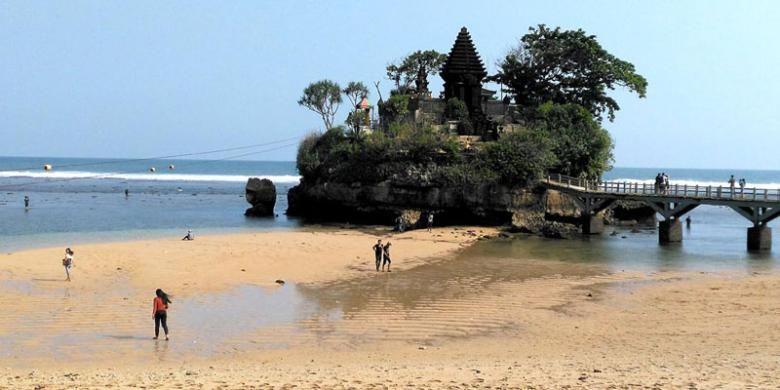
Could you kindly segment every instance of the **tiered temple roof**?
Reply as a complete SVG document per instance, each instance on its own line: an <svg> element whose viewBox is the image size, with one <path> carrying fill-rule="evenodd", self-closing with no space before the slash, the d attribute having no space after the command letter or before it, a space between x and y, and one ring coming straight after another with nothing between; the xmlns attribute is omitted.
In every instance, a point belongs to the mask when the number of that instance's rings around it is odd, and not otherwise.
<svg viewBox="0 0 780 390"><path fill-rule="evenodd" d="M487 76L487 72L481 59L475 48L469 33L466 27L462 27L445 63L442 67L440 74L445 81L451 77L467 74L471 74L480 80Z"/></svg>

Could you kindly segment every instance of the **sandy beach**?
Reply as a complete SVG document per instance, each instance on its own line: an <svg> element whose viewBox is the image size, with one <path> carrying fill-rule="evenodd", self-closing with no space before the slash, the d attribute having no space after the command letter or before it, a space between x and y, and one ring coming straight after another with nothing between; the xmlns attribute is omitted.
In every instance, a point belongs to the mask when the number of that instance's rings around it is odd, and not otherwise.
<svg viewBox="0 0 780 390"><path fill-rule="evenodd" d="M772 272L612 272L599 265L525 262L522 268L499 262L480 264L472 246L481 236L497 236L495 229L465 228L390 234L384 231L322 230L203 236L190 243L172 239L73 246L76 253L72 282L66 283L60 261L64 247L0 254L0 388L90 389L107 388L320 388L324 389L401 388L774 388L779 381L780 355L780 276ZM171 341L152 340L151 302L154 289L161 287L175 296L170 313ZM393 273L376 273L371 247L377 238L393 241Z"/></svg>

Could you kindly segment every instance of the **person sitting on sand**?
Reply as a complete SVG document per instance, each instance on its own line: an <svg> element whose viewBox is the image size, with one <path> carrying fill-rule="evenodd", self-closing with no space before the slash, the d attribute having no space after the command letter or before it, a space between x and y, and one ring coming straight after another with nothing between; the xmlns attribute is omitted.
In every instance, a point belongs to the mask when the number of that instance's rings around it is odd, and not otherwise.
<svg viewBox="0 0 780 390"><path fill-rule="evenodd" d="M380 266L382 261L384 250L381 239L377 241L377 242L373 247L373 249L375 253L375 259L376 271L379 272L380 270Z"/></svg>
<svg viewBox="0 0 780 390"><path fill-rule="evenodd" d="M158 339L160 325L162 325L165 335L165 340L168 340L167 313L168 306L171 302L170 297L162 289L158 289L155 291L156 296L153 301L153 318L155 322L155 333L154 340Z"/></svg>
<svg viewBox="0 0 780 390"><path fill-rule="evenodd" d="M74 267L73 266L73 258L74 252L70 249L72 248L66 248L65 252L65 256L62 260L62 263L65 269L66 275L66 281L71 281L69 273L70 268Z"/></svg>
<svg viewBox="0 0 780 390"><path fill-rule="evenodd" d="M187 233L182 239L182 240L186 240L189 241L194 240L194 235L193 235L191 230L189 229L188 228Z"/></svg>
<svg viewBox="0 0 780 390"><path fill-rule="evenodd" d="M391 263L390 252L390 248L391 244L392 243L388 242L384 245L383 250L383 254L382 271L384 271L385 264L387 264L387 272L391 272L390 267Z"/></svg>

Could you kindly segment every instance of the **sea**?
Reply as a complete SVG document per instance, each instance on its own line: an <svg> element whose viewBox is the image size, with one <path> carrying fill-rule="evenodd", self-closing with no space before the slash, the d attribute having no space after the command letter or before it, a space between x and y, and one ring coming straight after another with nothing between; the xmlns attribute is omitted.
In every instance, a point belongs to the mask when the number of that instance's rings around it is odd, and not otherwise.
<svg viewBox="0 0 780 390"><path fill-rule="evenodd" d="M294 162L273 161L114 159L21 157L0 157L0 253L33 248L183 236L189 228L195 235L293 229L303 226L301 221L286 216L287 191L300 180ZM727 207L701 206L689 213L693 222L691 228L685 230L683 243L659 246L655 230L610 226L604 235L571 240L521 239L484 248L486 254L498 251L501 255L575 262L601 262L616 270L624 268L658 270L681 269L741 269L754 272L776 268L780 263L780 228L773 231L773 241L778 244L772 251L758 254L746 252L746 231L751 223ZM746 179L748 187L780 189L780 170L737 170L615 167L604 175L603 180L653 182L656 174L663 172L669 176L671 183L706 186L726 185L730 175ZM245 183L249 177L269 178L278 186L275 218L246 218L243 213L249 206L244 197ZM29 207L24 207L25 195L30 201Z"/></svg>

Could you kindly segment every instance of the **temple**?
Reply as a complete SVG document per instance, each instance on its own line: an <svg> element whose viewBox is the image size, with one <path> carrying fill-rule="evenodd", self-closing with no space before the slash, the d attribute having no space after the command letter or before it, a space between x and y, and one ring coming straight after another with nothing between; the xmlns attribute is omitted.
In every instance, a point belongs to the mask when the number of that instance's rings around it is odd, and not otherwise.
<svg viewBox="0 0 780 390"><path fill-rule="evenodd" d="M507 95L500 100L495 97L496 91L485 89L482 84L489 75L466 27L462 27L459 32L445 62L438 73L443 81L443 90L437 99L428 94L420 96L411 96L408 120L420 125L428 125L441 131L468 138L473 141L485 141L497 139L501 133L512 131L517 125L517 106L511 103L511 99ZM451 118L447 112L447 102L454 98L462 101L468 113L467 118Z"/></svg>
<svg viewBox="0 0 780 390"><path fill-rule="evenodd" d="M455 97L464 102L468 109L469 115L472 121L485 118L482 107L482 81L487 76L487 72L474 46L470 35L464 26L460 31L445 63L442 67L440 74L444 82L444 97L445 101Z"/></svg>

